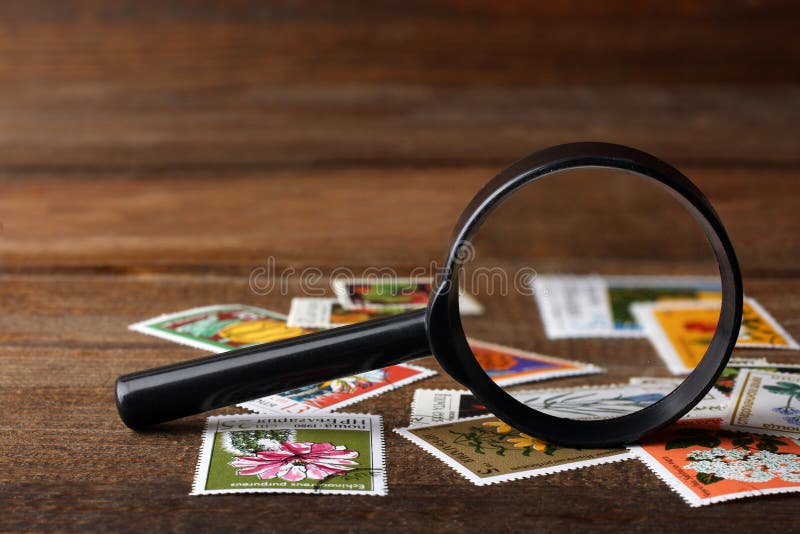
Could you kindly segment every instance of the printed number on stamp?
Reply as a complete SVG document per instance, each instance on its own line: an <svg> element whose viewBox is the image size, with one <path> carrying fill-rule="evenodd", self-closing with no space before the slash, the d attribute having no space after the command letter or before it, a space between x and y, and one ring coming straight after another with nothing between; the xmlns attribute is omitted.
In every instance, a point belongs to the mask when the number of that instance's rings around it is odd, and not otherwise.
<svg viewBox="0 0 800 534"><path fill-rule="evenodd" d="M253 414L241 415L211 416L207 421L191 495L238 493L302 493L364 495L386 495L386 486L382 421L380 416L359 414L328 414L316 416L281 416L275 417Z"/></svg>

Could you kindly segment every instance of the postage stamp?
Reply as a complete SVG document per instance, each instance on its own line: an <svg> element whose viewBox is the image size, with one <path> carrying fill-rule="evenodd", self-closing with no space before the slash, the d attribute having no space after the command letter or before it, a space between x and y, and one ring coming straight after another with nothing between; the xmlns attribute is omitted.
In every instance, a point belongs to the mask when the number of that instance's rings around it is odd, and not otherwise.
<svg viewBox="0 0 800 534"><path fill-rule="evenodd" d="M131 325L129 329L217 353L241 347L298 336L315 330L287 326L283 315L265 309L237 304L208 306L161 316ZM399 364L353 376L344 377L251 401L239 406L261 413L281 413L298 414L334 410L436 374L433 370L409 364Z"/></svg>
<svg viewBox="0 0 800 534"><path fill-rule="evenodd" d="M742 324L736 346L742 348L791 349L800 349L800 345L793 339L770 313L753 298L745 298L743 309Z"/></svg>
<svg viewBox="0 0 800 534"><path fill-rule="evenodd" d="M481 416L472 418L439 424L393 429L399 434L438 458L472 483L479 486L553 473L573 469L629 459L632 455L625 449L576 449L561 447L519 432L492 416Z"/></svg>
<svg viewBox="0 0 800 534"><path fill-rule="evenodd" d="M320 298L298 297L293 299L287 321L287 325L291 327L324 329L351 324L373 319L401 313L408 310L401 308L367 309L345 309L336 298Z"/></svg>
<svg viewBox="0 0 800 534"><path fill-rule="evenodd" d="M689 504L694 507L745 497L800 491L800 445L792 439L720 430L718 418L679 422L652 436L643 444L630 447L631 452L640 459L662 480Z"/></svg>
<svg viewBox="0 0 800 534"><path fill-rule="evenodd" d="M286 316L263 308L238 304L206 306L163 315L130 325L130 330L216 353L260 343L264 343L293 337L311 332L311 330L286 326Z"/></svg>
<svg viewBox="0 0 800 534"><path fill-rule="evenodd" d="M433 370L410 364L397 364L388 367L303 387L242 403L237 406L260 413L271 414L300 414L332 411L428 377L437 374Z"/></svg>
<svg viewBox="0 0 800 534"><path fill-rule="evenodd" d="M383 309L400 309L404 311L414 309L425 308L433 290L433 280L429 278L390 278L385 279L377 278L353 279L337 278L332 281L332 287L342 307L347 310L360 309L376 310ZM464 315L479 315L483 313L483 307L474 297L463 292L459 298L460 313Z"/></svg>
<svg viewBox="0 0 800 534"><path fill-rule="evenodd" d="M681 418L681 420L696 419L721 418L727 409L730 400L720 391L713 387L700 402ZM629 381L630 384L646 385L651 384L664 384L672 387L676 387L685 380L683 377L675 378L631 377Z"/></svg>
<svg viewBox="0 0 800 534"><path fill-rule="evenodd" d="M723 428L734 430L800 438L800 374L781 373L742 368L737 376L730 400L729 408L723 419Z"/></svg>
<svg viewBox="0 0 800 534"><path fill-rule="evenodd" d="M651 302L680 299L685 300L720 299L719 279L707 277L658 276L547 275L539 275L532 281L532 287L547 336L552 339L576 337L646 337L644 331L630 311L631 304L638 302Z"/></svg>
<svg viewBox="0 0 800 534"><path fill-rule="evenodd" d="M692 371L702 358L716 329L719 313L719 301L707 300L703 301L679 301L652 303L635 303L630 307L633 314L646 331L654 347L671 372L678 374L684 374ZM746 298L744 302L742 323L737 341L737 348L799 349L797 343L758 302L751 298Z"/></svg>
<svg viewBox="0 0 800 534"><path fill-rule="evenodd" d="M765 359L758 361L735 361L732 359L718 378L714 387L727 396L730 396L734 387L736 379L743 368L772 373L795 373L800 374L800 364L770 363Z"/></svg>
<svg viewBox="0 0 800 534"><path fill-rule="evenodd" d="M675 384L662 382L643 384L620 384L604 386L551 389L538 389L514 391L510 393L514 398L539 411L558 417L587 420L621 416L641 409L662 399L674 389ZM488 414L487 408L471 392L464 390L416 389L411 408L410 427L425 424L434 424ZM703 411L722 412L729 400L720 393L712 389L696 407Z"/></svg>
<svg viewBox="0 0 800 534"><path fill-rule="evenodd" d="M528 382L582 375L601 373L603 369L590 364L548 356L474 339L468 339L469 345L474 355L483 369L498 385L505 386Z"/></svg>
<svg viewBox="0 0 800 534"><path fill-rule="evenodd" d="M411 413L409 427L413 428L422 425L437 424L489 414L488 408L469 391L450 389L417 389L414 394L411 406Z"/></svg>
<svg viewBox="0 0 800 534"><path fill-rule="evenodd" d="M239 493L291 493L365 495L383 495L387 494L382 421L381 416L361 414L327 414L316 416L270 416L251 414L211 416L207 420L191 495Z"/></svg>

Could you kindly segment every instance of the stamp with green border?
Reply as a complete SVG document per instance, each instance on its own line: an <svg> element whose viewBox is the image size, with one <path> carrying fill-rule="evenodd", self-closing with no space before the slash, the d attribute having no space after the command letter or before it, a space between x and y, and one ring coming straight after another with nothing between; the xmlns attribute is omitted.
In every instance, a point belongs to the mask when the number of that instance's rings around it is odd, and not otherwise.
<svg viewBox="0 0 800 534"><path fill-rule="evenodd" d="M269 416L256 414L208 417L191 495L238 493L292 493L370 495L386 495L382 418L375 415L338 413L315 416Z"/></svg>

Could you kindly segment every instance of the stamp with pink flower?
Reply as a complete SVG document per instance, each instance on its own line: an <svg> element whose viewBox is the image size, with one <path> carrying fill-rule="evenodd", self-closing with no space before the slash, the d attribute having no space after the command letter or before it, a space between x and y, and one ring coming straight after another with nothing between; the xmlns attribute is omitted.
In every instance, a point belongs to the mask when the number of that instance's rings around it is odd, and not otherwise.
<svg viewBox="0 0 800 534"><path fill-rule="evenodd" d="M382 495L386 494L382 424L380 416L339 413L301 416L269 416L261 415L215 416L208 419L192 495L206 494L258 492L323 493Z"/></svg>
<svg viewBox="0 0 800 534"><path fill-rule="evenodd" d="M288 481L295 482L305 479L324 480L329 477L352 471L359 463L353 459L360 455L357 451L348 450L342 445L336 446L330 443L294 442L287 442L280 443L280 450L275 451L269 450L257 452L254 456L237 457L231 462L232 466L239 468L237 475L255 475L262 479L281 478Z"/></svg>

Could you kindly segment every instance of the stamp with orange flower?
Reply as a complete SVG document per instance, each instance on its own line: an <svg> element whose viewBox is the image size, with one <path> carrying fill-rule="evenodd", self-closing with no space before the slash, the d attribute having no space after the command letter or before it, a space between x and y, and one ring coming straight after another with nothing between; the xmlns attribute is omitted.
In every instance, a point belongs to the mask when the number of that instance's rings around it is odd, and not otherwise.
<svg viewBox="0 0 800 534"><path fill-rule="evenodd" d="M532 288L548 338L555 339L577 337L647 337L641 325L629 310L632 303L680 300L720 299L719 280L713 277L687 276L611 276L589 275L539 275L532 281Z"/></svg>
<svg viewBox="0 0 800 534"><path fill-rule="evenodd" d="M191 495L238 493L306 493L360 495L386 495L386 489L382 422L380 416L360 414L325 414L317 416L281 416L245 415L211 416L207 421Z"/></svg>
<svg viewBox="0 0 800 534"><path fill-rule="evenodd" d="M691 372L704 356L716 329L720 307L720 300L702 300L698 301L666 301L655 303L633 303L630 311L648 335L650 340L660 357L674 374L685 374ZM745 298L743 305L742 324L736 344L737 348L757 348L797 350L800 346L791 336L755 299Z"/></svg>
<svg viewBox="0 0 800 534"><path fill-rule="evenodd" d="M499 385L504 386L536 381L590 374L601 373L602 369L591 364L544 355L470 338L469 343L472 352L485 372Z"/></svg>
<svg viewBox="0 0 800 534"><path fill-rule="evenodd" d="M469 481L476 485L484 485L559 472L567 470L623 460L631 457L626 449L577 449L561 447L520 432L492 416L481 416L445 423L394 429L398 433L445 463Z"/></svg>

